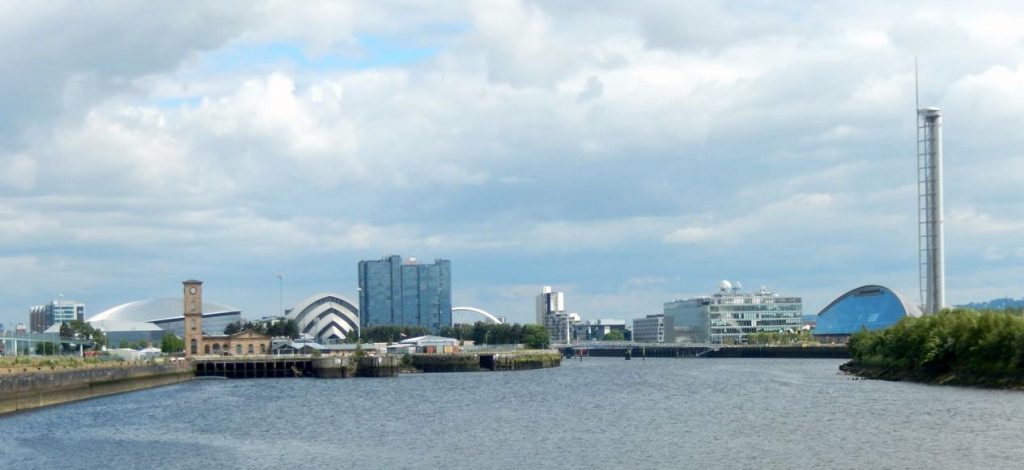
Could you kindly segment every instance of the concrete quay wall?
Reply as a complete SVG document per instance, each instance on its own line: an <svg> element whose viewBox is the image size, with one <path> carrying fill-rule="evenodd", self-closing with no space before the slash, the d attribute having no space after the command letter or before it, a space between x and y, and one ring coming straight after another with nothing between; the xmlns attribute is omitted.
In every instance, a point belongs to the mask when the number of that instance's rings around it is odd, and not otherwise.
<svg viewBox="0 0 1024 470"><path fill-rule="evenodd" d="M844 345L833 346L829 345L758 346L754 345L740 346L721 346L717 347L677 345L637 345L628 346L618 345L595 347L564 347L560 348L565 357L572 358L580 356L589 357L612 357L621 358L629 354L633 359L646 358L820 358L839 359L850 358L849 349Z"/></svg>
<svg viewBox="0 0 1024 470"><path fill-rule="evenodd" d="M427 354L412 354L412 366L423 372L465 372L526 370L561 366L561 354L556 351L519 351L521 352L497 353Z"/></svg>
<svg viewBox="0 0 1024 470"><path fill-rule="evenodd" d="M0 415L120 393L139 390L192 380L195 375L186 361L172 364L93 368L48 372L44 371L0 376Z"/></svg>

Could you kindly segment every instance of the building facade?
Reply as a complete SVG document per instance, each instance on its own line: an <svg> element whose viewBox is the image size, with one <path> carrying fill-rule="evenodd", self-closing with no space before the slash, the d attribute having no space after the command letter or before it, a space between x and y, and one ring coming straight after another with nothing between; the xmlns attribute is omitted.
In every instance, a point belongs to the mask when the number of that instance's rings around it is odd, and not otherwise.
<svg viewBox="0 0 1024 470"><path fill-rule="evenodd" d="M589 320L580 322L573 327L573 339L580 341L594 341L603 340L606 334L616 331L622 333L624 339L628 339L629 335L626 326L626 320L600 319L598 320Z"/></svg>
<svg viewBox="0 0 1024 470"><path fill-rule="evenodd" d="M310 336L316 341L322 344L332 344L341 342L350 336L359 336L359 310L352 302L338 294L328 293L320 293L307 298L286 312L286 317L295 321L301 334Z"/></svg>
<svg viewBox="0 0 1024 470"><path fill-rule="evenodd" d="M385 325L415 325L427 327L434 331L452 324L451 281L451 265L449 260L438 259L432 264L418 264L414 257L404 261L400 256L394 255L378 260L361 260L358 265L359 287L359 320L362 327Z"/></svg>
<svg viewBox="0 0 1024 470"><path fill-rule="evenodd" d="M30 332L39 333L43 332L55 324L65 323L73 321L83 321L85 307L82 303L60 299L61 300L55 300L48 304L34 306L30 307Z"/></svg>
<svg viewBox="0 0 1024 470"><path fill-rule="evenodd" d="M734 286L728 281L722 281L719 292L710 296L705 296L669 302L664 305L664 317L672 317L676 342L689 342L723 344L743 344L748 334L765 332L798 331L802 325L802 301L801 297L781 296L769 291L764 285L755 293L742 292L739 283Z"/></svg>
<svg viewBox="0 0 1024 470"><path fill-rule="evenodd" d="M565 293L553 291L551 286L543 286L542 291L536 298L536 320L537 324L545 326L549 331L552 343L570 343L575 325L580 324L580 316L575 313L567 313L565 309Z"/></svg>
<svg viewBox="0 0 1024 470"><path fill-rule="evenodd" d="M671 343L675 342L675 335L673 317L662 314L649 315L644 318L638 318L633 320L632 340L636 342L665 343Z"/></svg>
<svg viewBox="0 0 1024 470"><path fill-rule="evenodd" d="M865 285L847 292L828 305L818 314L813 332L816 339L826 342L847 342L852 334L863 329L871 331L890 327L907 317L918 317L923 314L915 305L897 292L880 285Z"/></svg>
<svg viewBox="0 0 1024 470"><path fill-rule="evenodd" d="M204 335L203 340L203 354L238 356L247 355L263 355L271 353L271 339L268 335L247 329L231 335Z"/></svg>
<svg viewBox="0 0 1024 470"><path fill-rule="evenodd" d="M183 281L183 295L184 339L186 356L198 355L202 353L203 347L202 314L201 310L202 300L202 281L194 280Z"/></svg>

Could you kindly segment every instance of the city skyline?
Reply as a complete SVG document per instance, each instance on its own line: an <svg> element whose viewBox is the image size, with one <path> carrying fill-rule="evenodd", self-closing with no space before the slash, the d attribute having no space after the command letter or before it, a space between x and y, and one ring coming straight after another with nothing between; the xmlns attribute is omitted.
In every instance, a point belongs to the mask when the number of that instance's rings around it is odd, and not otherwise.
<svg viewBox="0 0 1024 470"><path fill-rule="evenodd" d="M5 248L0 255L0 324L28 324L29 308L64 296L86 304L85 317L131 300L174 297L181 279L202 278L212 287L206 296L256 319L322 291L358 299L357 261L399 253L453 260L452 301L507 316L513 322L532 322L537 290L548 284L567 294L567 309L589 318L633 318L659 313L664 302L711 293L722 278L802 296L807 315L858 285L883 284L918 302L914 57L920 59L921 105L943 108L947 304L1022 296L1024 203L1016 194L1016 180L1024 171L1024 139L1012 125L1023 111L1024 7L948 2L822 2L811 5L658 4L502 2L450 3L310 3L301 11L280 3L192 4L185 8L113 2L86 7L62 2L0 4L0 36L8 73L0 75L0 165L0 226ZM55 36L48 33L74 11L76 19Z"/></svg>

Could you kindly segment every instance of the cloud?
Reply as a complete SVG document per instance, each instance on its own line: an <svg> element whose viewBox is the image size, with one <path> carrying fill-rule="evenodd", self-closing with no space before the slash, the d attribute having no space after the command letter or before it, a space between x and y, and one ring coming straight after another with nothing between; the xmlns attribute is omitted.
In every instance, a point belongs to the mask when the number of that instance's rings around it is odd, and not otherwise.
<svg viewBox="0 0 1024 470"><path fill-rule="evenodd" d="M921 55L922 101L946 109L947 243L950 271L968 287L1014 258L1024 207L1015 197L1024 157L1014 119L1024 108L1019 84L1024 65L1020 6L876 2L799 6L761 4L574 1L556 3L510 0L445 4L406 2L311 2L301 9L276 1L161 8L114 1L82 12L66 25L68 3L0 5L0 50L8 59L0 81L0 230L8 256L32 274L56 263L69 274L56 281L33 275L0 303L9 312L20 312L65 282L100 304L160 291L183 276L204 276L243 298L222 300L256 311L277 299L249 286L285 270L295 289L351 288L357 259L393 253L452 258L463 294L527 320L538 284L559 282L572 288L581 310L655 313L663 301L679 292L704 293L718 278L737 278L808 293L808 305L824 303L861 281L914 286L917 274L912 56ZM987 290L949 286L951 301Z"/></svg>

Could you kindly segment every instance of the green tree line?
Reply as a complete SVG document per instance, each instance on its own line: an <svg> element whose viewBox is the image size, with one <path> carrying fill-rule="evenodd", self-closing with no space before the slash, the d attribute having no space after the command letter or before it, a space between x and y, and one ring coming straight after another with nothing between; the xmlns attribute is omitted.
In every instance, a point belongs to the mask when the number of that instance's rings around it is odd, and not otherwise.
<svg viewBox="0 0 1024 470"><path fill-rule="evenodd" d="M980 312L963 308L942 310L939 314L914 318L905 318L890 328L874 331L863 330L852 335L848 344L855 363L907 371L920 370L930 373L963 372L974 374L1003 375L1024 373L1024 317L1001 311Z"/></svg>
<svg viewBox="0 0 1024 470"><path fill-rule="evenodd" d="M441 328L440 335L465 340L471 340L478 344L523 344L530 349L546 349L550 344L550 335L545 326L529 324L525 325L517 324L496 324L477 322L472 325L464 324Z"/></svg>
<svg viewBox="0 0 1024 470"><path fill-rule="evenodd" d="M432 334L428 327L409 325L376 325L362 328L359 334L350 334L346 339L347 342L356 342L358 337L364 342L376 342L391 343L398 342L405 339Z"/></svg>
<svg viewBox="0 0 1024 470"><path fill-rule="evenodd" d="M298 325L293 319L281 318L263 321L240 321L233 322L227 325L224 330L224 334L230 335L249 329L274 337L287 337L293 339L299 337L299 330Z"/></svg>

